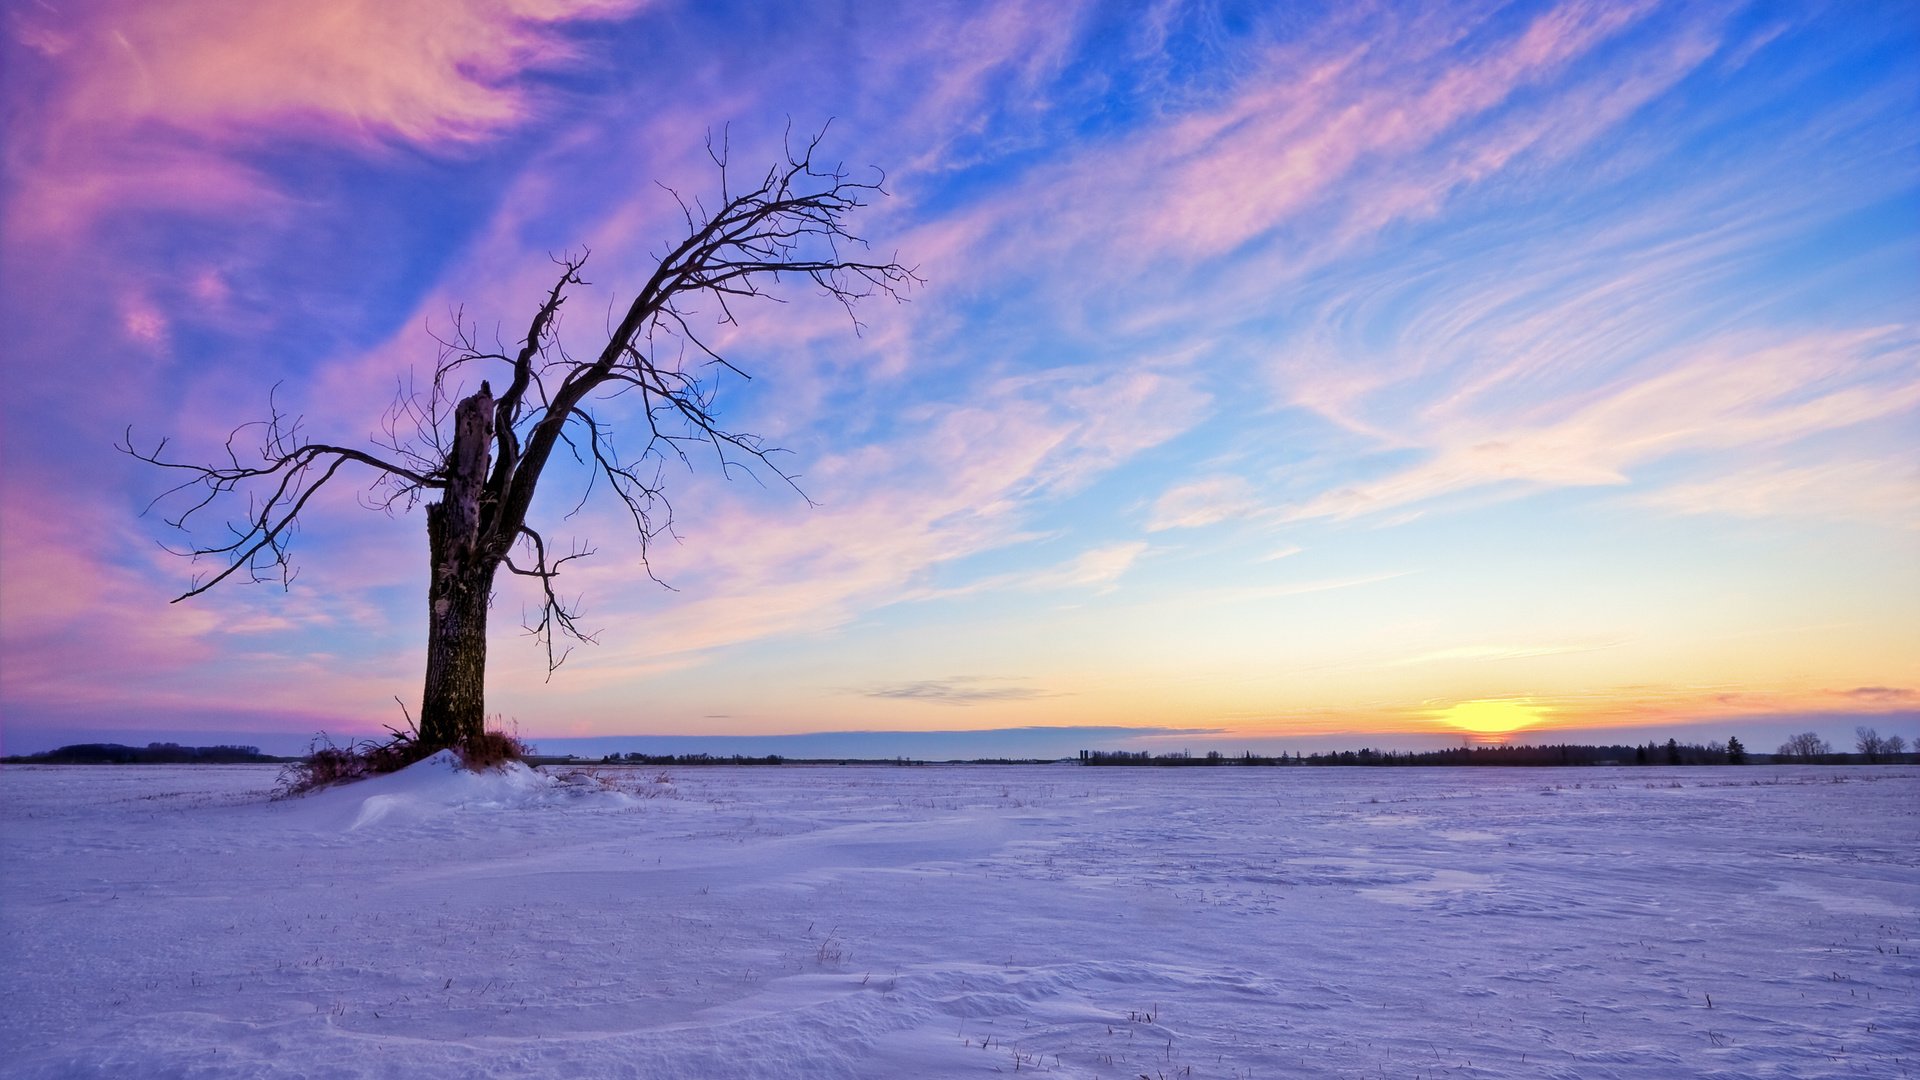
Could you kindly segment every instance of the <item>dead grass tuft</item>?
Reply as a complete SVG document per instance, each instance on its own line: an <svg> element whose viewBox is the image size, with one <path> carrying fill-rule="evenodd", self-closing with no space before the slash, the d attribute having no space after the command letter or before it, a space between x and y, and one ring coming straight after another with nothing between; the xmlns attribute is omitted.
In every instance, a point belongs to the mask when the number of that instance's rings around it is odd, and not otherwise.
<svg viewBox="0 0 1920 1080"><path fill-rule="evenodd" d="M531 748L515 736L497 731L486 731L463 742L453 748L467 768L475 772L501 768L508 763L524 760L531 752Z"/></svg>

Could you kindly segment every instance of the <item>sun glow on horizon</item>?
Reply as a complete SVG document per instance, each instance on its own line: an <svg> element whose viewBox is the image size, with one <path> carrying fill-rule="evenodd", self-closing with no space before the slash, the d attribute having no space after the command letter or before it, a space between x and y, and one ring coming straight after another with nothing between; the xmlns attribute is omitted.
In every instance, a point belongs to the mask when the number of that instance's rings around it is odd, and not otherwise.
<svg viewBox="0 0 1920 1080"><path fill-rule="evenodd" d="M1431 714L1444 723L1469 734L1478 742L1503 743L1515 732L1542 724L1549 711L1546 707L1524 699L1488 699L1463 701Z"/></svg>

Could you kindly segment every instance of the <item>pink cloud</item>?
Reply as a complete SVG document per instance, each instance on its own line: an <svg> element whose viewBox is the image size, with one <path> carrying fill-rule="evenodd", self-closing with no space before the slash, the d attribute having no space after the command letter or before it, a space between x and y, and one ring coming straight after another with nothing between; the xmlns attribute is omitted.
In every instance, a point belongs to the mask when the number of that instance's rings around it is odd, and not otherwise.
<svg viewBox="0 0 1920 1080"><path fill-rule="evenodd" d="M54 56L72 63L56 114L62 125L129 125L151 121L218 137L257 124L314 123L346 139L392 137L419 144L476 138L525 117L527 93L514 82L520 72L569 58L571 50L551 29L568 21L624 15L638 6L636 0L425 0L403 4L353 0L316 4L285 0L142 0L136 3L108 3L64 20L59 29L71 42Z"/></svg>
<svg viewBox="0 0 1920 1080"><path fill-rule="evenodd" d="M1564 407L1560 415L1478 413L1449 418L1427 433L1428 459L1378 479L1326 492L1298 509L1294 516L1347 518L1399 509L1447 495L1504 484L1513 494L1550 487L1626 484L1632 468L1683 452L1772 446L1897 416L1920 406L1920 349L1908 329L1893 328L1825 333L1757 344L1737 337L1649 359L1639 371Z"/></svg>
<svg viewBox="0 0 1920 1080"><path fill-rule="evenodd" d="M569 22L627 14L639 0L427 0L405 3L353 0L316 4L287 0L142 0L15 10L8 31L37 54L31 77L46 104L14 129L8 168L23 188L7 221L13 230L39 235L71 233L101 211L127 205L213 207L272 203L278 196L257 174L229 159L223 148L230 141L293 132L369 147L387 140L436 146L480 139L525 118L533 107L521 73L568 59L573 51L555 31Z"/></svg>
<svg viewBox="0 0 1920 1080"><path fill-rule="evenodd" d="M1104 594L1114 590L1118 582L1150 548L1144 541L1123 541L1090 549L1060 564L1035 570L982 578L958 587L909 593L907 598L915 600L938 599L986 593L1014 592L1019 593L1088 590Z"/></svg>
<svg viewBox="0 0 1920 1080"><path fill-rule="evenodd" d="M1881 458L1857 460L1833 460L1804 466L1779 462L1732 470L1695 481L1673 484L1646 494L1641 503L1675 514L1722 514L1751 518L1791 516L1890 523L1907 529L1920 529L1920 467L1909 461Z"/></svg>
<svg viewBox="0 0 1920 1080"><path fill-rule="evenodd" d="M187 583L192 566L155 544L159 529L151 518L133 518L121 501L90 491L62 491L23 477L9 477L0 497L0 715L82 710L92 718L135 721L155 711L233 711L237 700L268 724L274 715L301 716L301 727L320 714L369 721L391 705L390 695L417 680L417 668L409 655L343 658L313 648L313 631L337 632L345 642L387 631L396 617L371 600L394 557L390 536L357 520L356 542L333 544L290 595L277 588L234 587L186 603L168 603ZM325 534L330 521L322 516L310 532Z"/></svg>
<svg viewBox="0 0 1920 1080"><path fill-rule="evenodd" d="M955 153L955 144L967 137L981 135L995 100L1038 114L1046 108L1044 85L1066 62L1089 4L1079 0L1035 4L1006 0L978 6L957 20L931 9L906 8L919 14L912 31L889 27L890 41L874 46L877 79L890 85L889 105L908 104L905 114L890 117L899 130L913 132L920 149L901 171L908 176L917 171L952 169L967 163ZM903 38L938 44L938 62L930 63L924 52L899 46Z"/></svg>
<svg viewBox="0 0 1920 1080"><path fill-rule="evenodd" d="M943 287L963 290L1030 273L1033 266L1066 259L1077 272L1037 281L1057 319L1068 322L1098 310L1103 333L1187 334L1270 303L1275 289L1332 263L1398 221L1431 216L1459 193L1525 166L1563 161L1611 130L1712 54L1716 39L1705 16L1675 44L1624 60L1609 54L1590 75L1580 65L1643 18L1650 5L1569 2L1543 13L1514 33L1457 9L1419 17L1397 8L1353 11L1308 29L1300 40L1270 49L1226 95L1103 143L1095 140L996 194L917 227L911 248ZM1237 272L1195 281L1193 271L1221 267L1224 257Z"/></svg>
<svg viewBox="0 0 1920 1080"><path fill-rule="evenodd" d="M1166 491L1155 501L1147 528L1151 531L1200 527L1245 517L1263 510L1250 483L1238 476L1222 475L1201 478L1178 485Z"/></svg>
<svg viewBox="0 0 1920 1080"><path fill-rule="evenodd" d="M1344 220L1328 241L1329 251L1320 257L1353 247L1397 221L1433 217L1453 193L1525 164L1535 168L1564 161L1621 124L1710 59L1718 48L1717 39L1698 33L1639 58L1625 71L1611 69L1553 95L1547 102L1519 110L1443 151L1443 159L1421 169L1390 169L1343 186Z"/></svg>
<svg viewBox="0 0 1920 1080"><path fill-rule="evenodd" d="M123 297L120 305L121 329L127 338L151 351L164 352L167 348L170 330L170 322L157 306L144 296L133 294Z"/></svg>
<svg viewBox="0 0 1920 1080"><path fill-rule="evenodd" d="M1436 72L1410 60L1419 47L1388 33L1385 41L1335 47L1334 42L1314 42L1312 50L1287 49L1271 57L1267 71L1219 109L1187 117L1137 140L1120 155L1096 155L1067 184L1073 205L1087 205L1105 221L1126 220L1126 247L1137 255L1171 251L1191 258L1220 255L1274 228L1320 200L1370 159L1397 160L1426 149L1439 138L1507 101L1515 92L1557 71L1636 21L1648 5L1567 3L1539 17L1518 37L1477 58L1453 63ZM1307 55L1334 57L1306 64ZM1094 191L1108 193L1105 199L1086 199Z"/></svg>
<svg viewBox="0 0 1920 1080"><path fill-rule="evenodd" d="M166 612L171 618L157 617L167 600L157 587L109 560L105 554L113 539L125 537L125 524L108 519L106 510L12 481L0 494L0 643L7 661L0 669L0 695L8 700L63 703L78 695L89 699L121 694L125 675L168 669L212 655L204 640L217 626L214 613L197 610Z"/></svg>
<svg viewBox="0 0 1920 1080"><path fill-rule="evenodd" d="M1840 692L1841 696L1854 700L1874 704L1898 705L1910 702L1920 697L1920 693L1910 688L1878 686L1863 686Z"/></svg>

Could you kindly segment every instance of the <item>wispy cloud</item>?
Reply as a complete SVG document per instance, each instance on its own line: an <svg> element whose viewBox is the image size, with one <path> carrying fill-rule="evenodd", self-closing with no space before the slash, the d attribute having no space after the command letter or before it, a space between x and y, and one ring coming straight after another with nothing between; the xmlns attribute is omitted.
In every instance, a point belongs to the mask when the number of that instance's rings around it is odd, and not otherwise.
<svg viewBox="0 0 1920 1080"><path fill-rule="evenodd" d="M1638 93L1624 91L1612 74L1596 78L1590 92L1566 91L1553 78L1639 22L1654 5L1569 3L1550 8L1509 33L1462 13L1422 16L1388 8L1331 20L1254 58L1229 94L1108 143L1091 145L971 211L964 220L973 272L1002 273L1034 252L1099 251L1102 264L1088 276L1049 284L1050 291L1091 293L1151 281L1196 264L1248 268L1240 255L1258 248L1271 254L1242 283L1219 290L1236 299L1270 288L1274 271L1291 278L1307 260L1320 263L1406 217L1429 217L1444 201L1526 162L1564 158L1622 120L1712 51L1710 41L1677 52L1668 70L1628 80ZM1207 298L1184 290L1155 300L1137 317L1176 320ZM1525 121L1502 120L1490 134L1480 124L1523 92L1542 95L1547 103L1528 107ZM1409 175L1431 178L1409 187Z"/></svg>
<svg viewBox="0 0 1920 1080"><path fill-rule="evenodd" d="M1720 514L1747 518L1795 517L1882 522L1911 529L1920 528L1920 466L1904 459L1872 458L1861 460L1843 460L1798 466L1783 461L1729 471L1689 482L1671 484L1647 493L1640 501L1644 505L1679 514Z"/></svg>
<svg viewBox="0 0 1920 1080"><path fill-rule="evenodd" d="M1094 588L1109 592L1150 547L1145 541L1123 541L1087 551L1064 564L1014 579L1015 587L1039 589Z"/></svg>
<svg viewBox="0 0 1920 1080"><path fill-rule="evenodd" d="M1397 666L1514 660L1579 653L1618 647L1621 641L1528 645L1487 645L1457 646L1425 652L1390 662Z"/></svg>
<svg viewBox="0 0 1920 1080"><path fill-rule="evenodd" d="M1241 476L1222 475L1202 478L1182 483L1162 493L1153 505L1147 526L1150 531L1200 527L1246 517L1261 509L1261 504L1249 482Z"/></svg>
<svg viewBox="0 0 1920 1080"><path fill-rule="evenodd" d="M8 216L9 227L34 231L72 229L103 209L140 205L220 207L274 196L261 176L231 154L231 148L268 129L281 136L298 129L324 140L375 147L386 141L428 146L469 142L521 121L530 113L533 94L520 75L574 57L575 49L557 29L577 20L629 14L640 0L501 0L389 4L366 0L317 5L279 0L143 0L139 2L14 8L9 21L11 37L29 50L43 105L30 123L14 128L8 171L26 188Z"/></svg>
<svg viewBox="0 0 1920 1080"><path fill-rule="evenodd" d="M1359 45L1311 69L1304 79L1275 80L1247 93L1216 114L1186 119L1168 134L1175 166L1160 194L1161 212L1140 215L1160 226L1155 237L1165 246L1221 254L1289 219L1371 159L1401 157L1422 150L1449 131L1499 105L1516 93L1588 52L1641 17L1652 5L1565 3L1538 16L1520 33L1461 63L1454 56L1438 67L1401 67L1412 51L1389 36L1387 47ZM1430 195L1409 206L1406 198L1369 200L1377 208L1427 209ZM1498 163L1482 153L1476 158L1480 177L1492 172ZM1397 214L1375 214L1374 228ZM1471 178L1463 168L1455 179Z"/></svg>
<svg viewBox="0 0 1920 1080"><path fill-rule="evenodd" d="M1905 704L1920 698L1920 694L1911 688L1878 686L1865 686L1842 691L1841 696L1857 701L1876 704Z"/></svg>
<svg viewBox="0 0 1920 1080"><path fill-rule="evenodd" d="M922 42L939 41L941 50L937 64L917 49L898 47L903 28L887 27L888 40L873 42L878 78L890 88L884 96L893 106L906 105L905 115L894 113L896 125L921 133L920 149L902 170L910 178L915 171L960 169L993 149L975 148L1021 140L1020 112L1035 117L1046 111L1049 86L1070 58L1088 5L1079 0L1043 5L1003 0L969 6L959 18L932 8L910 10L910 39Z"/></svg>
<svg viewBox="0 0 1920 1080"><path fill-rule="evenodd" d="M1202 399L1144 393L1154 375L1083 370L997 384L977 403L924 407L924 422L895 440L825 457L808 470L808 492L819 504L810 510L797 501L726 496L683 517L688 544L657 551L654 565L683 592L673 597L622 587L630 574L615 553L588 566L568 584L604 598L593 616L621 626L598 647L579 656L573 678L616 681L636 670L656 670L670 655L690 660L711 650L776 635L830 630L863 612L907 600L991 589L1034 590L1105 587L1118 580L1147 549L1142 541L1118 541L1089 549L1063 565L944 589L931 588L928 575L942 564L1030 539L1030 510L1182 431ZM618 519L591 512L572 524L587 535L621 535Z"/></svg>
<svg viewBox="0 0 1920 1080"><path fill-rule="evenodd" d="M1099 593L1113 592L1120 580L1151 547L1145 541L1127 541L1107 545L1086 551L1062 563L1028 571L982 577L960 586L926 590L910 594L909 599L920 601L986 593L1012 592L1019 593L1089 590Z"/></svg>
<svg viewBox="0 0 1920 1080"><path fill-rule="evenodd" d="M132 520L115 520L98 507L75 504L12 481L0 489L0 519L7 523L0 546L0 641L8 660L0 668L0 698L39 709L68 709L118 716L142 710L220 710L240 686L252 708L305 715L334 708L339 716L361 717L405 663L399 656L338 669L335 656L313 642L336 634L348 638L387 631L388 615L356 588L320 590L304 604L285 604L278 589L238 590L218 605L167 603L184 579L185 564L155 547ZM101 648L102 635L110 636L112 648Z"/></svg>
<svg viewBox="0 0 1920 1080"><path fill-rule="evenodd" d="M1413 571L1392 571L1335 578L1315 579L1266 585L1243 585L1212 590L1192 597L1194 602L1229 603L1244 603L1296 597L1373 585L1407 576Z"/></svg>
<svg viewBox="0 0 1920 1080"><path fill-rule="evenodd" d="M994 702L1030 700L1048 695L1044 691L1012 681L975 676L956 676L948 678L878 686L858 691L865 696L891 700L913 701L952 706L967 706Z"/></svg>
<svg viewBox="0 0 1920 1080"><path fill-rule="evenodd" d="M1503 417L1485 415L1442 424L1422 462L1379 478L1325 493L1297 509L1294 516L1347 518L1394 510L1446 496L1497 486L1512 495L1550 488L1625 485L1633 468L1685 453L1775 447L1812 436L1903 414L1920 404L1920 348L1907 328L1887 328L1806 336L1779 343L1750 344L1736 337L1646 363L1640 373L1568 403L1530 406L1527 411Z"/></svg>

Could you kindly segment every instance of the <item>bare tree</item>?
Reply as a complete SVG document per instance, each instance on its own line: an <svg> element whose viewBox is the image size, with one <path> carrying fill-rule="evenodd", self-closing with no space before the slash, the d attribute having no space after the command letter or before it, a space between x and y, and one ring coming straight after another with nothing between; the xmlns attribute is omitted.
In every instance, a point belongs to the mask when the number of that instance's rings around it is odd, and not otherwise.
<svg viewBox="0 0 1920 1080"><path fill-rule="evenodd" d="M1860 725L1856 729L1856 751L1863 756L1870 765L1884 762L1904 748L1904 744L1897 750L1892 744L1899 736L1890 739L1879 736L1876 729Z"/></svg>
<svg viewBox="0 0 1920 1080"><path fill-rule="evenodd" d="M850 230L849 217L883 191L880 174L864 180L816 160L822 136L787 145L786 159L741 188L729 170L726 146L708 141L720 188L715 206L671 192L683 213L686 237L666 249L594 354L575 357L560 343L560 314L586 263L586 253L555 259L560 271L515 347L485 343L461 312L444 339L430 387L403 392L371 448L308 442L299 421L270 404L268 418L234 430L223 462L203 464L171 460L164 439L149 451L136 448L130 431L121 449L186 478L167 495L184 496L185 508L167 521L183 531L208 507L245 499L245 509L218 543L190 543L179 554L222 561L224 568L193 581L176 603L233 579L291 583L290 541L300 517L323 487L354 470L371 471L370 505L406 509L425 499L430 569L428 649L418 735L427 745L450 746L483 732L487 614L499 568L533 580L544 600L527 628L545 645L550 673L566 657L555 638L592 640L554 584L565 565L592 552L581 546L558 548L527 519L541 476L558 451L590 470L582 502L601 487L622 505L645 553L647 541L671 526L671 506L664 500L661 465L704 449L723 473L766 471L792 485L759 437L722 426L715 409L716 378L727 371L746 377L701 335L735 320L735 305L799 278L848 309L877 294L897 299L920 279L899 261L866 258L867 244ZM623 450L603 412L608 398L628 399L627 445ZM505 388L496 396L487 378L471 394L460 394L480 374L496 375ZM259 444L245 456L238 446L249 437Z"/></svg>
<svg viewBox="0 0 1920 1080"><path fill-rule="evenodd" d="M1776 757L1788 761L1813 762L1824 758L1832 753L1831 746L1814 732L1809 731L1792 736L1776 750Z"/></svg>

